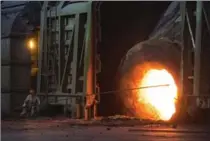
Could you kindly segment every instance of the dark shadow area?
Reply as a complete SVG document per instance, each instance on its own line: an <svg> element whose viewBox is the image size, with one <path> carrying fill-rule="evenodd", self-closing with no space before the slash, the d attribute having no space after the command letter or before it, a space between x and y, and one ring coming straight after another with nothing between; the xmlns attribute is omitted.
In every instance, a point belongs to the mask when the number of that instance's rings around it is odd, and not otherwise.
<svg viewBox="0 0 210 141"><path fill-rule="evenodd" d="M102 71L99 75L99 81L101 92L112 90L116 90L117 88L118 81L116 78L118 67L122 58L131 47L138 43L147 39L149 34L150 34L156 25L161 16L164 12L170 3L171 2L104 2L101 6L101 17L102 39L101 46L99 50L101 56L102 66ZM99 106L99 116L105 116L117 114L120 112L119 102L117 99L116 94L112 93L112 94L101 95L101 102Z"/></svg>

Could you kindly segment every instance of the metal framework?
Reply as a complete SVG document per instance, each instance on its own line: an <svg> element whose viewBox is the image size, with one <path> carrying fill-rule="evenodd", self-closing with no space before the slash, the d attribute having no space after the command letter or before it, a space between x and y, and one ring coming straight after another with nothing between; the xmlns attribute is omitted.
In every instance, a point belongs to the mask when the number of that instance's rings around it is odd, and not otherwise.
<svg viewBox="0 0 210 141"><path fill-rule="evenodd" d="M188 96L191 102L189 103L190 107L210 108L210 95L201 93L201 54L202 54L201 50L204 46L202 44L202 26L203 26L205 22L209 31L209 23L205 9L202 1L198 1L193 10L192 5L191 5L187 2L181 2L180 7L180 11L182 19L181 26L182 30L181 31L181 40L183 47L182 45L181 58L181 87L182 85L181 92L182 94L187 92L189 93L189 87L187 91L185 87L183 86L187 86L187 81L189 81L189 76L193 76L191 78L193 82L192 90L192 94L190 94ZM191 40L191 43L188 42ZM204 19L203 17L204 14ZM190 63L193 62L195 63Z"/></svg>
<svg viewBox="0 0 210 141"><path fill-rule="evenodd" d="M98 7L100 7L100 4L94 4L91 2L83 2L70 4L66 4L66 2L60 2L55 6L50 6L49 2L44 2L43 8L41 14L40 44L39 55L39 68L37 80L37 93L42 97L47 99L49 104L60 104L65 105L65 111L71 111L73 117L79 117L83 116L87 119L90 117L96 116L96 110L97 112L96 104L99 99L96 94L99 93L99 88L97 85L97 75L100 71L100 59L98 56L97 51L98 41L100 40L100 36L98 27L100 27L97 21L100 19ZM157 29L157 31L153 37L156 38L164 34L167 36L171 33L164 29L168 28L174 28L174 20L179 30L177 31L173 31L174 34L172 38L181 38L179 40L183 45L181 53L182 58L181 67L181 82L184 87L189 76L193 76L194 82L193 96L201 96L199 91L200 81L201 34L202 24L202 11L204 14L205 20L209 28L209 22L206 14L201 2L197 2L196 15L196 20L192 20L194 10L188 8L188 2L180 2L178 10L176 3L175 14L170 15L166 18L172 19L165 25L163 29ZM194 52L194 64L189 65L189 50L190 53ZM182 93L185 93L185 88L182 87ZM191 44L188 43L188 39L190 36ZM191 29L197 28L195 32Z"/></svg>
<svg viewBox="0 0 210 141"><path fill-rule="evenodd" d="M76 118L84 117L84 115L86 119L93 116L90 113L91 109L95 109L94 114L96 116L96 109L92 105L96 106L95 102L96 96L86 96L89 94L96 94L99 90L97 85L96 87L96 74L100 72L100 67L96 69L96 66L100 66L100 59L97 57L95 40L93 38L95 34L93 28L93 19L92 15L93 7L92 2L67 3L63 1L64 2L59 2L54 6L50 6L49 2L44 2L42 11L41 12L40 44L39 55L39 68L37 80L37 93L43 99L47 99L48 104L59 104L64 105L64 112L70 112L72 117L78 117ZM83 114L83 110L85 111Z"/></svg>
<svg viewBox="0 0 210 141"><path fill-rule="evenodd" d="M181 73L180 80L181 84L180 90L181 96L185 96L183 97L183 101L187 100L189 105L196 105L202 101L201 103L206 103L204 107L210 108L210 96L203 86L206 82L203 79L207 77L207 76L204 77L204 69L200 66L204 66L204 61L202 61L207 54L202 50L208 50L206 46L204 46L204 41L210 42L209 40L203 37L204 31L203 25L207 27L208 33L210 33L209 16L209 3L201 2L202 1L196 2L183 2L173 1L166 11L152 34L151 33L150 39L155 38L167 38L173 41L179 42L182 46L181 51L180 75Z"/></svg>

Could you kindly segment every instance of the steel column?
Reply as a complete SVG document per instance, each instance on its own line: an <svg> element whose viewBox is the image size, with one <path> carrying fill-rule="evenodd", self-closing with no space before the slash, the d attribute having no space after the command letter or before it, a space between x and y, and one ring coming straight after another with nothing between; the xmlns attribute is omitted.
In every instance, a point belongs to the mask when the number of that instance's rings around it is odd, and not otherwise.
<svg viewBox="0 0 210 141"><path fill-rule="evenodd" d="M197 1L196 8L196 32L195 39L196 37L195 42L195 48L194 65L194 85L193 94L196 96L200 95L200 68L201 52L201 38L202 22L202 1Z"/></svg>
<svg viewBox="0 0 210 141"><path fill-rule="evenodd" d="M90 1L89 5L90 5L89 7L87 20L87 24L86 28L87 32L86 33L85 49L84 66L84 83L83 88L84 94L83 98L84 104L84 116L85 120L88 120L89 118L89 108L87 106L89 102L90 98L91 97L87 95L91 93L92 93L91 82L92 84L91 79L91 48L92 44L91 43L91 39L92 31L91 33L92 16L92 4Z"/></svg>
<svg viewBox="0 0 210 141"><path fill-rule="evenodd" d="M74 37L73 56L73 60L72 65L73 63L72 78L72 94L76 94L76 90L77 78L77 70L78 58L77 60L78 56L78 43L79 27L79 14L76 14L75 21L75 28Z"/></svg>
<svg viewBox="0 0 210 141"><path fill-rule="evenodd" d="M181 40L182 44L181 49L181 55L180 70L181 68L180 72L181 76L180 74L180 83L181 81L180 88L180 95L183 96L183 93L184 89L183 91L184 85L183 87L184 83L184 34L185 24L186 6L186 2L180 2L180 11L182 20L180 21L182 21L181 26L182 27L181 32Z"/></svg>
<svg viewBox="0 0 210 141"><path fill-rule="evenodd" d="M41 83L42 67L43 51L44 34L46 32L46 28L45 30L44 25L46 25L47 14L47 10L48 2L46 2L48 1L44 2L43 7L41 11L41 23L45 23L43 24L41 24L40 33L39 48L38 53L39 51L38 60L38 67L39 67L37 75L37 92L39 95L40 91Z"/></svg>

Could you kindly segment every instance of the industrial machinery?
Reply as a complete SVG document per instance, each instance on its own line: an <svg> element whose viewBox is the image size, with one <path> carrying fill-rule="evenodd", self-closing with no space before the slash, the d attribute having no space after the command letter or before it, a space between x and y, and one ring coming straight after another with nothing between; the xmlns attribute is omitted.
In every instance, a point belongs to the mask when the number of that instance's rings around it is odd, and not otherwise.
<svg viewBox="0 0 210 141"><path fill-rule="evenodd" d="M96 115L97 97L98 99L97 93L99 93L99 87L96 85L97 81L97 75L100 71L100 60L97 54L96 46L99 38L98 39L97 29L92 27L98 27L96 20L97 10L96 12L97 3L93 4L92 2L76 2L65 1L56 3L48 2L44 2L41 13L40 36L39 61L38 63L39 69L37 79L37 92L41 99L45 99L50 104L58 105L59 104L64 106L64 113L70 112L72 118L79 118L85 115L86 119L90 116Z"/></svg>
<svg viewBox="0 0 210 141"><path fill-rule="evenodd" d="M37 8L27 16L41 9L40 24L39 29L29 34L29 29L20 30L26 34L21 40L16 40L16 35L21 36L16 33L15 22L20 23L20 27L32 27L22 22L21 14L25 9L29 10L31 3L27 8L26 3L17 5L15 10L10 10L15 6L5 6L3 9L3 27L10 25L10 28L3 28L2 36L2 72L3 76L2 80L10 80L6 83L3 83L2 87L3 93L2 98L9 102L5 102L2 107L7 111L11 97L15 102L18 90L25 91L22 97L18 96L21 101L18 102L19 106L26 95L30 87L30 70L32 65L32 73L36 78L36 91L41 100L53 105L62 105L65 113L71 113L71 118L79 118L84 117L87 119L97 116L97 105L100 101L100 88L98 84L97 76L101 69L101 63L97 48L101 39L100 30L100 2L82 1L71 1L49 2L44 2L36 3ZM210 12L208 8L208 3L202 2L193 3L183 2L172 2L166 11L149 39L136 45L130 49L122 60L120 65L121 83L120 88L125 89L130 87L134 77L143 74L144 69L135 66L144 64L146 62L159 63L159 67L165 67L172 74L175 79L178 89L179 96L177 109L182 109L176 112L184 111L183 105L192 114L200 103L204 109L210 107L209 93L210 75L206 72L210 71L210 67L203 68L202 66L208 66L208 62L202 61L208 59L209 33L210 29L209 24L209 18ZM135 110L136 97L129 97L135 95L135 91L122 91L119 96L124 104L126 114L137 116L141 116L141 112ZM18 55L17 48L11 47L10 42L14 47L16 43L21 43L20 48L24 55ZM12 49L11 58L5 54L10 54L7 46ZM18 60L23 63L15 62L14 59ZM203 27L209 30L202 31ZM23 56L27 56L27 58L20 58ZM33 29L38 26L33 25ZM18 10L22 11L15 14Z"/></svg>
<svg viewBox="0 0 210 141"><path fill-rule="evenodd" d="M209 83L209 76L208 72L210 68L208 66L208 55L209 49L208 47L210 43L208 39L210 38L210 23L209 25L210 18L209 3L203 2L192 3L188 2L184 3L177 3L173 2L165 14L163 19L156 28L154 32L150 37L153 38L167 37L171 40L180 42L182 44L181 51L181 58L180 75L181 73L180 82L180 92L186 99L186 104L188 110L192 115L192 109L196 109L196 107L204 109L210 108ZM169 22L164 24L164 18L167 21L168 18Z"/></svg>
<svg viewBox="0 0 210 141"><path fill-rule="evenodd" d="M200 109L210 109L209 80L209 63L208 59L210 30L209 25L210 18L209 3L201 2L194 3L186 2L172 2L164 14L154 31L151 35L149 40L140 43L131 48L124 57L120 66L121 78L122 78L121 87L125 88L133 85L137 72L141 76L145 71L143 67L138 67L146 62L150 64L150 67L156 65L153 63L159 63L158 67L166 68L172 74L176 81L178 88L178 92L177 115L181 112L188 112L192 116ZM128 114L136 116L141 116L141 109L138 113L136 109L138 101L133 98L137 91L133 92L125 92L121 95L121 99L124 101L125 111Z"/></svg>

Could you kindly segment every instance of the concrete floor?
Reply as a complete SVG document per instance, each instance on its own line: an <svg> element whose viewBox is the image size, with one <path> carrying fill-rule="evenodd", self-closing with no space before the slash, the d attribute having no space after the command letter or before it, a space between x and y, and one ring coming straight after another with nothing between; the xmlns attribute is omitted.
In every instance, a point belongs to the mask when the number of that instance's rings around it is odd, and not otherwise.
<svg viewBox="0 0 210 141"><path fill-rule="evenodd" d="M138 126L126 127L120 126L116 127L98 126L100 125L94 126L81 126L71 125L72 121L64 119L59 120L53 119L55 120L38 120L16 121L2 121L2 141L14 141L12 140L19 141L67 141L71 140L72 141L146 141L150 140L151 141L159 141L159 140L163 141L167 140L168 141L206 141L210 139L210 128L199 126L179 126L175 129L168 126Z"/></svg>

